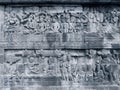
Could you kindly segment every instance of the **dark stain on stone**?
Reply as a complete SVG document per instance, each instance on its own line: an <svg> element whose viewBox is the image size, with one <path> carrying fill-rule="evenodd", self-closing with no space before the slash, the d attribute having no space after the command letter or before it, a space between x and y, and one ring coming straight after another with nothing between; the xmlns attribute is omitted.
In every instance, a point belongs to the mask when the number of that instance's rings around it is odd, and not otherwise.
<svg viewBox="0 0 120 90"><path fill-rule="evenodd" d="M62 40L63 42L67 42L67 35L68 34L64 33L62 35Z"/></svg>
<svg viewBox="0 0 120 90"><path fill-rule="evenodd" d="M114 49L120 48L120 44L112 44L112 48L116 48Z"/></svg>
<svg viewBox="0 0 120 90"><path fill-rule="evenodd" d="M54 77L50 77L42 78L42 84L41 82L42 86L60 86L61 85L61 81L60 77L58 77L52 76Z"/></svg>
<svg viewBox="0 0 120 90"><path fill-rule="evenodd" d="M57 41L57 37L58 37L56 33L47 33L46 36L46 38L50 48L52 48L54 43Z"/></svg>
<svg viewBox="0 0 120 90"><path fill-rule="evenodd" d="M107 33L106 35L107 39L111 40L115 39L114 38L111 33Z"/></svg>
<svg viewBox="0 0 120 90"><path fill-rule="evenodd" d="M103 37L101 37L96 33L89 33L85 34L85 43L87 43L89 49L92 48L103 48Z"/></svg>

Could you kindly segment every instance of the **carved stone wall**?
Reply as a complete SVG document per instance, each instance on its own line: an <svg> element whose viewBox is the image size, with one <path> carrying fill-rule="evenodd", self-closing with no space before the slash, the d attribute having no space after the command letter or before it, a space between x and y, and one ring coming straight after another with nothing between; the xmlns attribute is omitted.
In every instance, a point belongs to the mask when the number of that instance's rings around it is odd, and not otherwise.
<svg viewBox="0 0 120 90"><path fill-rule="evenodd" d="M100 5L96 6L82 5L65 5L60 5L31 5L33 6L27 5L4 5L0 7L0 68L0 90L75 90L119 90L120 88L120 43L120 7L116 5Z"/></svg>

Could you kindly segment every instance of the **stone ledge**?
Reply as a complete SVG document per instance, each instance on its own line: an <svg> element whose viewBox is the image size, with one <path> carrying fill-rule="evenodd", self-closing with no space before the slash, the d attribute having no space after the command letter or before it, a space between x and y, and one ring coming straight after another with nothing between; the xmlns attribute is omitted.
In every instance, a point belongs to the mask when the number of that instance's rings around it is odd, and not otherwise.
<svg viewBox="0 0 120 90"><path fill-rule="evenodd" d="M0 0L0 4L9 4L22 3L32 3L30 4L37 3L46 3L44 4L51 3L56 3L61 4L59 3L66 4L68 3L69 4L75 4L73 3L79 4L83 3L84 4L101 4L99 3L107 4L111 4L109 3L114 4L120 4L120 0Z"/></svg>

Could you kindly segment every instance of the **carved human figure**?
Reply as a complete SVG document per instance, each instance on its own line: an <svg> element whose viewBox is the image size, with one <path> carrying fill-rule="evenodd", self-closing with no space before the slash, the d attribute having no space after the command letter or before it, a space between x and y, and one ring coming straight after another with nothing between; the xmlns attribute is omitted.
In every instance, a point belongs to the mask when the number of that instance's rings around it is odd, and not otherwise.
<svg viewBox="0 0 120 90"><path fill-rule="evenodd" d="M42 13L40 14L39 15L39 21L37 25L37 28L38 32L41 32L39 33L44 32L47 30L47 26L45 18L46 18L46 14Z"/></svg>
<svg viewBox="0 0 120 90"><path fill-rule="evenodd" d="M99 61L97 61L95 65L95 72L94 70L93 75L95 82L97 80L98 81L102 81L104 78L103 71L101 70L101 66Z"/></svg>
<svg viewBox="0 0 120 90"><path fill-rule="evenodd" d="M65 12L63 13L61 13L60 17L61 21L60 28L60 32L65 33L69 32L68 31L69 25L67 22L66 16Z"/></svg>
<svg viewBox="0 0 120 90"><path fill-rule="evenodd" d="M53 18L51 14L47 14L45 18L46 28L46 32L48 32L52 31L52 18Z"/></svg>
<svg viewBox="0 0 120 90"><path fill-rule="evenodd" d="M4 66L5 70L5 74L12 75L16 75L17 74L16 71L17 70L16 65L12 64L12 65L8 63L5 63Z"/></svg>
<svg viewBox="0 0 120 90"><path fill-rule="evenodd" d="M68 32L72 33L70 32L76 32L76 24L75 20L76 22L76 17L72 15L70 17L69 30Z"/></svg>
<svg viewBox="0 0 120 90"><path fill-rule="evenodd" d="M52 19L52 31L55 32L59 32L60 30L60 22L58 20L58 16L56 14Z"/></svg>
<svg viewBox="0 0 120 90"><path fill-rule="evenodd" d="M91 33L92 32L96 32L97 26L97 22L96 18L95 13L96 12L92 11L90 13L89 11L88 18L89 16L90 28Z"/></svg>
<svg viewBox="0 0 120 90"><path fill-rule="evenodd" d="M25 26L25 27L31 31L32 32L36 32L34 31L36 27L36 25L35 27L36 23L36 22L34 18L35 18L35 15L34 14L30 14L27 20L28 20Z"/></svg>
<svg viewBox="0 0 120 90"><path fill-rule="evenodd" d="M61 59L60 64L60 69L61 75L63 80L68 81L70 80L71 73L70 62L69 63L70 58L68 54L66 53L65 52ZM72 78L72 77L71 76L71 78Z"/></svg>
<svg viewBox="0 0 120 90"><path fill-rule="evenodd" d="M17 75L18 73L17 67L21 62L22 64L22 58L20 57L18 57L13 54L10 56L12 58L7 57L6 59L7 59L5 63L4 62L5 73L11 75Z"/></svg>
<svg viewBox="0 0 120 90"><path fill-rule="evenodd" d="M49 58L48 56L48 62L47 60L48 66L48 72L47 70L48 76L55 76L56 74L56 63L55 58L50 56Z"/></svg>
<svg viewBox="0 0 120 90"><path fill-rule="evenodd" d="M37 61L38 58L35 56L32 56L28 57L28 75L29 73L32 74L30 73L35 74L39 74L39 63Z"/></svg>
<svg viewBox="0 0 120 90"><path fill-rule="evenodd" d="M8 26L8 28L12 28L18 26L19 24L20 23L18 17L17 19L17 15L15 11L11 11L9 14L6 12L8 14L6 18L5 17L6 23Z"/></svg>

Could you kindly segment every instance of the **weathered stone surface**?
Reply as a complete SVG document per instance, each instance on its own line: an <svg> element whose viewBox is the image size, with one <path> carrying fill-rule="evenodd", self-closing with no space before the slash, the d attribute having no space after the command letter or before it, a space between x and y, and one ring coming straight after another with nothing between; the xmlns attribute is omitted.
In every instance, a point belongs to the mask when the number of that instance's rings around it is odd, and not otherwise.
<svg viewBox="0 0 120 90"><path fill-rule="evenodd" d="M62 7L63 6L53 7L39 7L35 6L31 7L13 6L9 6L5 8L5 18L4 31L4 38L7 43L8 41L7 46L8 48L12 46L14 47L18 47L20 49L27 45L29 43L28 47L48 49L66 48L79 49L94 48L98 49L99 48L119 48L120 40L119 21L119 7L117 6L110 6L112 7L106 6L103 7L99 6L97 8L86 6L81 6L83 5L80 6L72 7L68 6ZM44 44L45 42L45 45L38 45L37 47L37 42ZM18 43L21 42L21 45Z"/></svg>
<svg viewBox="0 0 120 90"><path fill-rule="evenodd" d="M102 5L95 6L83 5L64 5L62 4L58 6L54 5L48 5L44 6L42 5L34 6L36 5L31 6L27 5L23 6L19 4L20 5L8 5L4 6L4 5L0 7L0 68L0 90L119 90L120 88L120 27L120 7L116 5L106 5L108 6ZM96 2L94 0L90 1L82 1L78 0L77 2ZM21 1L17 0L13 3L22 2L27 2L27 0ZM97 2L102 2L102 0L98 0ZM60 2L66 2L65 0ZM40 0L36 0L39 2ZM69 2L73 2L72 0ZM112 2L111 0L108 2Z"/></svg>
<svg viewBox="0 0 120 90"><path fill-rule="evenodd" d="M4 84L7 86L14 86L18 85L23 86L32 86L34 85L49 86L74 85L74 84L83 85L100 85L98 84L105 85L109 85L113 84L115 85L119 85L120 81L119 80L119 65L120 63L119 58L120 53L119 50L55 50L57 51L53 50L7 50L6 52L5 50L5 55L4 70L5 80Z"/></svg>
<svg viewBox="0 0 120 90"><path fill-rule="evenodd" d="M112 3L119 4L120 2L119 0L0 0L0 3L3 4L11 4L20 3L18 4L23 3L32 3L30 4L37 3L43 3L41 4L46 3L44 4L49 3L65 3L63 4L68 3L74 3L72 4L76 3L79 3L84 4L82 3L87 4L85 3L90 4L98 4L103 3L101 4L106 3L104 4Z"/></svg>

